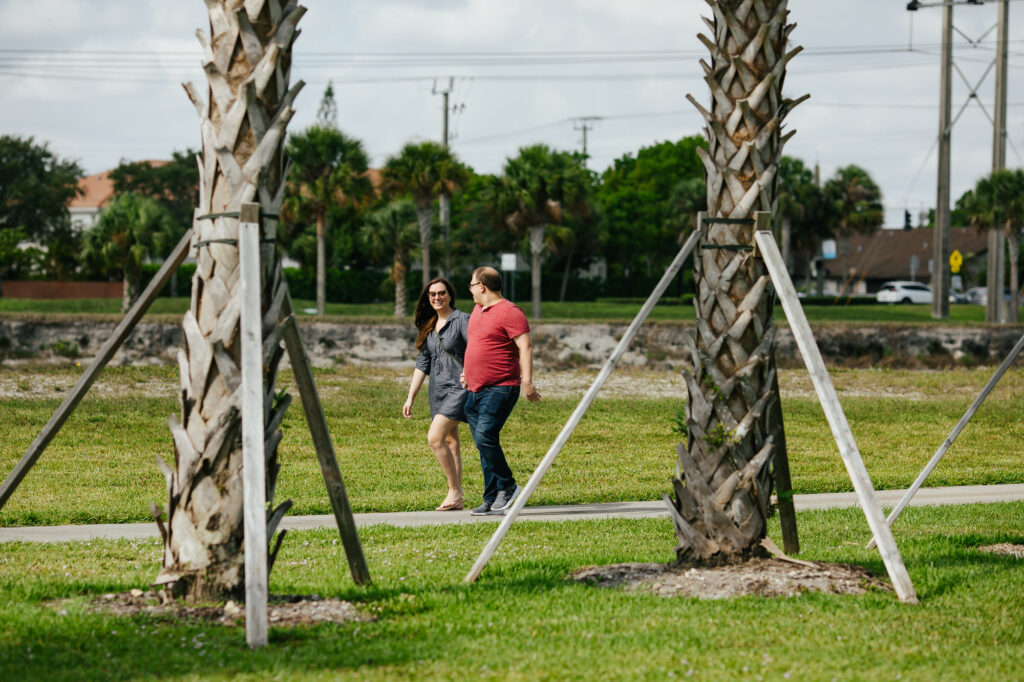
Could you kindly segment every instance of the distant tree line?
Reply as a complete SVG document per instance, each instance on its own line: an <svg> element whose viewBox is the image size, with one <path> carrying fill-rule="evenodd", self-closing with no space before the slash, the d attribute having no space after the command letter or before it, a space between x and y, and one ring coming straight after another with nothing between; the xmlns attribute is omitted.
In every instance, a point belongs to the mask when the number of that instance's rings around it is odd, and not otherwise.
<svg viewBox="0 0 1024 682"><path fill-rule="evenodd" d="M316 298L321 313L326 300L395 300L395 315L403 315L424 280L444 271L444 253L450 253L453 272L442 273L460 283L476 265L498 265L500 253L515 252L530 269L515 276L517 299L531 301L533 317L541 316L541 300L591 299L600 296L647 296L694 225L697 212L705 208L704 175L695 149L706 144L701 135L660 142L621 156L600 174L586 169L584 156L539 144L524 147L507 159L500 174L478 174L437 142L410 143L374 171L362 142L338 129L328 92L315 125L290 136L287 150L292 162L286 197L277 228L278 246L301 266L289 275L299 297ZM78 193L82 169L31 138L0 136L0 278L114 279L123 281L126 306L144 283L145 263L162 259L190 226L197 195L198 175L194 151L175 152L166 163L123 162L111 172L115 192L94 226L81 234L71 226L67 205ZM778 177L777 236L792 271L807 274L823 239L878 229L883 223L882 194L866 170L848 165L820 184L802 160L783 156ZM1003 196L1024 196L1024 171L1007 171L966 193L957 204L958 218L984 229L995 224L1012 240L1010 253L1020 255L1017 237L1024 222L1024 208ZM443 192L451 198L449 243L439 226L438 201ZM683 272L672 293L690 293L689 273Z"/></svg>

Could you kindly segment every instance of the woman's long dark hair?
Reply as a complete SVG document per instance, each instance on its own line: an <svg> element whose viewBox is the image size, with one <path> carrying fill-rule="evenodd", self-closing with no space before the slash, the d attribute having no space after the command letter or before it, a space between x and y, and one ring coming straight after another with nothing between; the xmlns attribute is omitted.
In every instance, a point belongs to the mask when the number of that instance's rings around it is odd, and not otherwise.
<svg viewBox="0 0 1024 682"><path fill-rule="evenodd" d="M435 277L423 289L419 297L415 312L414 322L418 332L415 346L419 351L423 347L429 334L435 327L438 318L437 313L429 303L429 288L437 283L443 283L448 293L448 303L451 308L455 309L455 293L453 287L449 281L442 277Z"/></svg>

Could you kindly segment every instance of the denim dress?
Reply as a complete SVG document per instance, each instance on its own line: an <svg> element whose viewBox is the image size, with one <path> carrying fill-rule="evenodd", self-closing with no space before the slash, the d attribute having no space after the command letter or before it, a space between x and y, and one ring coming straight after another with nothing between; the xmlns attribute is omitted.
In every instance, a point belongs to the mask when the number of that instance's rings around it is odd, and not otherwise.
<svg viewBox="0 0 1024 682"><path fill-rule="evenodd" d="M424 345L417 359L416 367L430 377L428 390L431 418L440 413L449 419L466 422L464 407L469 392L460 383L467 340L467 331L469 315L455 308L440 332L433 330L428 334Z"/></svg>

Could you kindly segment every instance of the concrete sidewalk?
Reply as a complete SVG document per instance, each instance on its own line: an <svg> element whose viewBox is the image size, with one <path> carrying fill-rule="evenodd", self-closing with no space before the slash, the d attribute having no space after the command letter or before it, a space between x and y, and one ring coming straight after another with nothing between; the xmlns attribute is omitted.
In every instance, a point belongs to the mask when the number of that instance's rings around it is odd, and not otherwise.
<svg viewBox="0 0 1024 682"><path fill-rule="evenodd" d="M149 523L22 527L0 528L0 541L60 542L99 539L132 539L156 537L158 533L155 523ZM620 518L666 517L668 513L663 501L625 502L525 507L517 521L557 521ZM1016 501L1024 500L1024 484L993 485L922 488L910 502L910 506L919 506ZM473 517L468 511L452 512L417 511L410 512L370 513L354 514L358 527L385 524L395 526L418 526L461 523L498 522L501 516ZM858 506L855 493L795 495L797 511ZM336 527L333 515L284 517L280 527L292 530L301 530ZM875 491L883 506L891 508L903 497L904 490Z"/></svg>

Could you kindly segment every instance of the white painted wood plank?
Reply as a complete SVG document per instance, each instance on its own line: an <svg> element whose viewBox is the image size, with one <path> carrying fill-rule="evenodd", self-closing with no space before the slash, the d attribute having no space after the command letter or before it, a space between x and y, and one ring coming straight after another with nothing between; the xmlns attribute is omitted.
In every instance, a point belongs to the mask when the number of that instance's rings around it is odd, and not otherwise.
<svg viewBox="0 0 1024 682"><path fill-rule="evenodd" d="M916 593L876 496L870 479L816 342L772 233L768 231L759 231L754 235L757 246L770 274L795 340L803 358L863 511L880 550L882 558L899 599L908 603L917 603Z"/></svg>
<svg viewBox="0 0 1024 682"><path fill-rule="evenodd" d="M243 492L244 502L245 606L246 640L250 648L266 646L268 639L268 624L267 611L268 589L264 445L261 311L260 296L259 207L254 204L243 204L239 227L240 286L241 302L240 327L242 367L241 391L242 403Z"/></svg>

